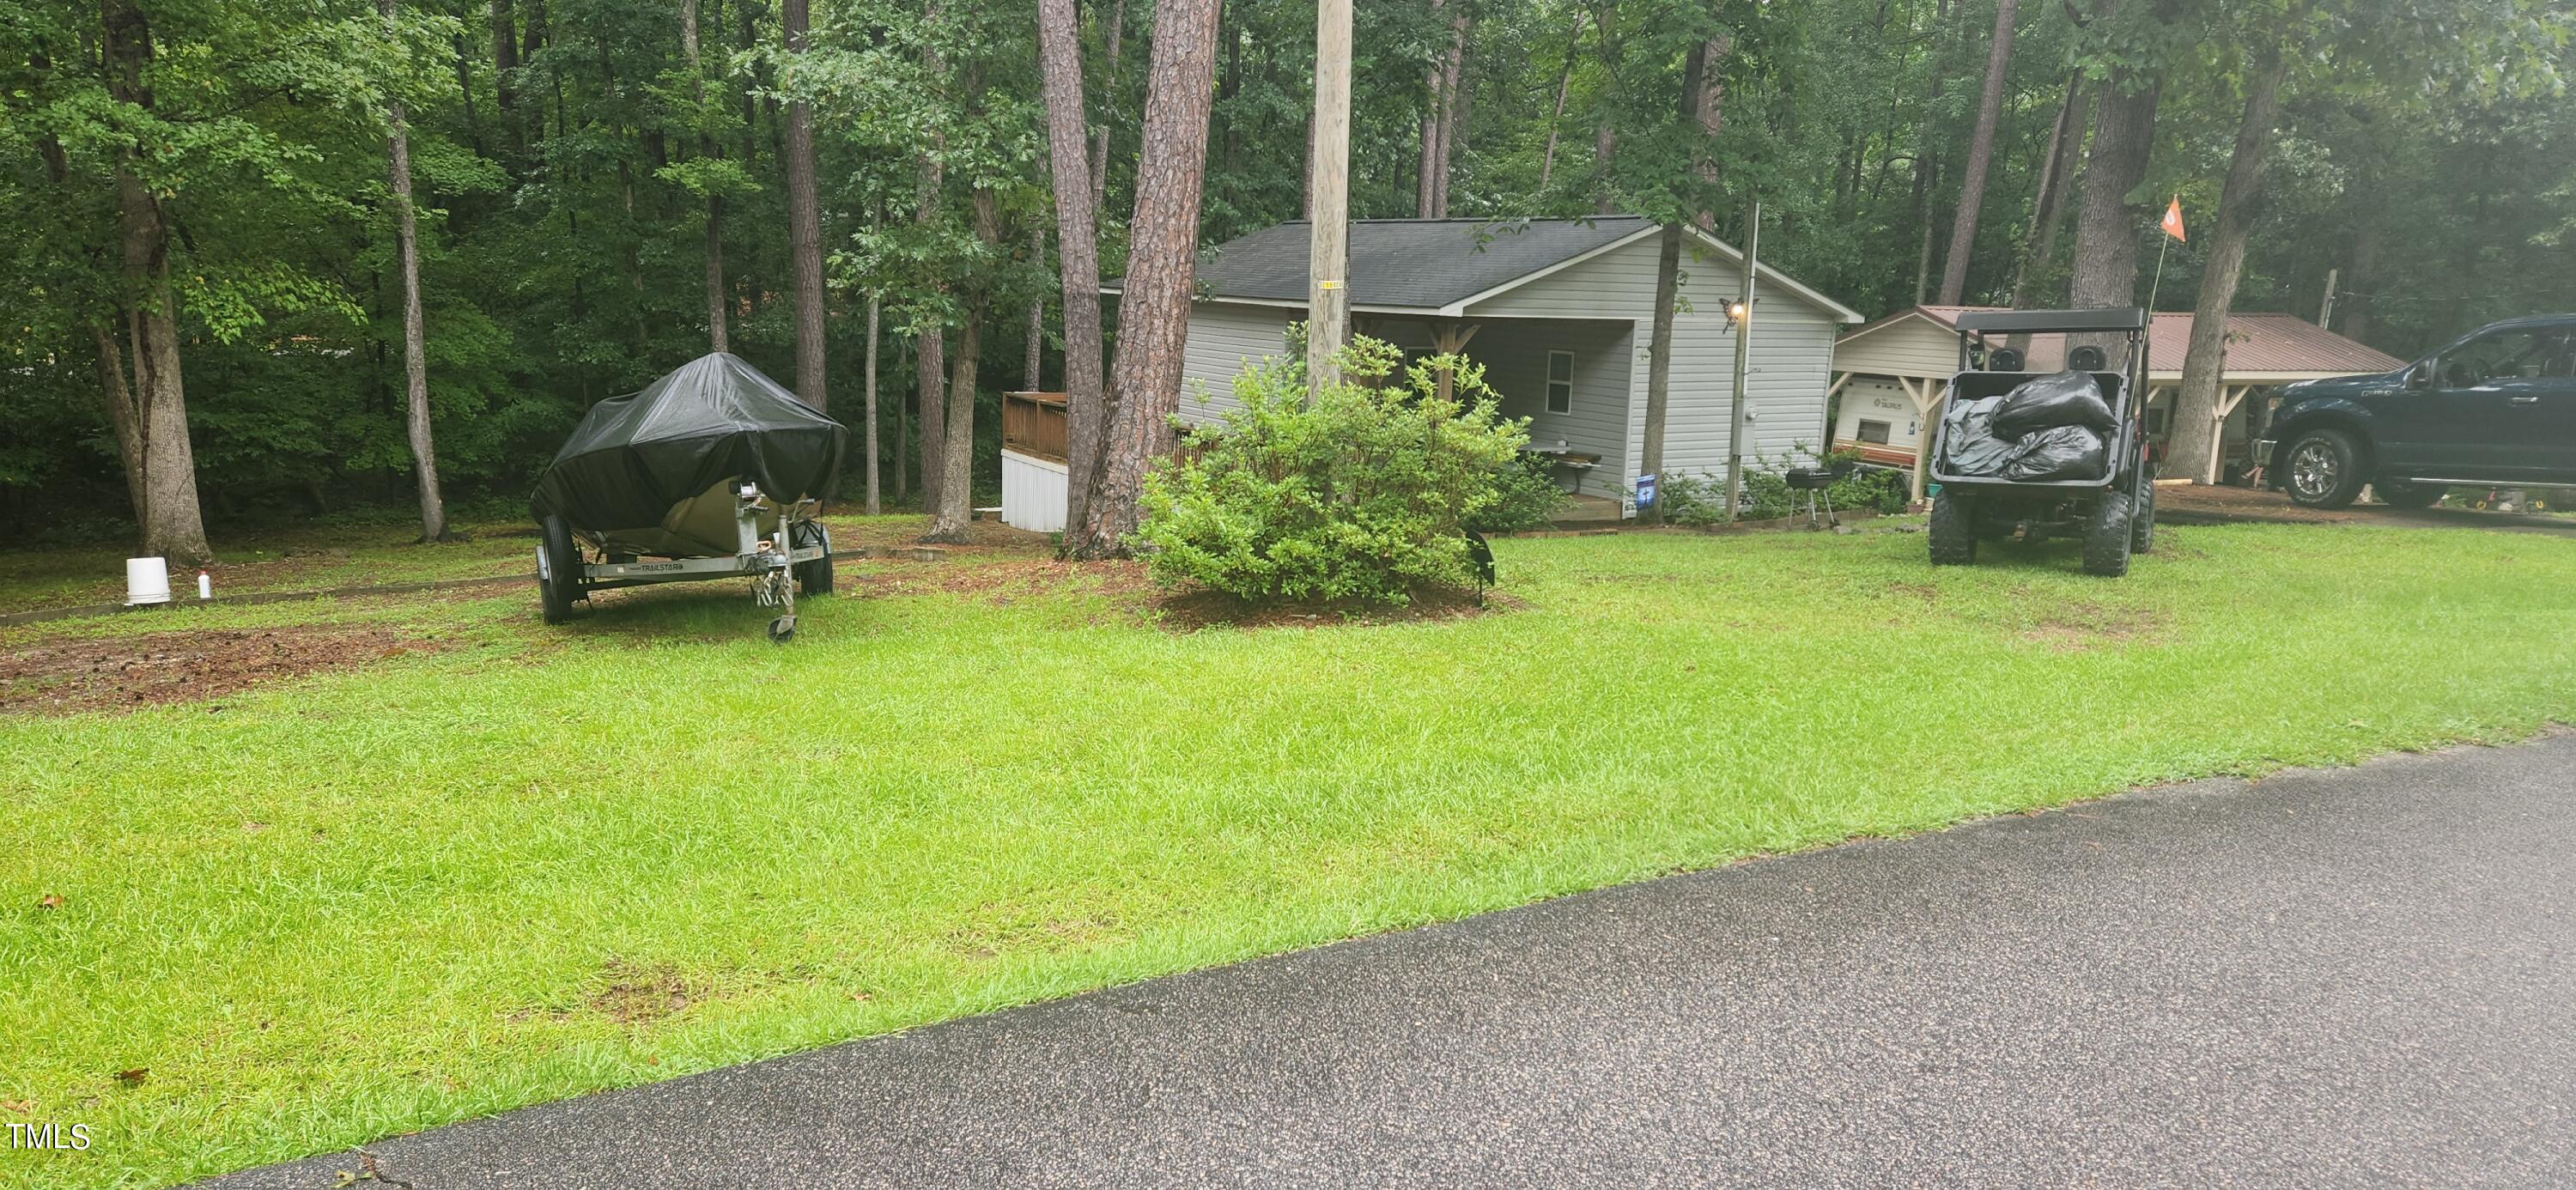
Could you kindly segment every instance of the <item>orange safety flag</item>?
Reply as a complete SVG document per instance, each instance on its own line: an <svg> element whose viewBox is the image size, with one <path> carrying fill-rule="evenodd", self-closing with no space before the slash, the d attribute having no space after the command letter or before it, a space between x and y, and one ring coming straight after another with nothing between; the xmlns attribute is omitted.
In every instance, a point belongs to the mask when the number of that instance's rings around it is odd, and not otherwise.
<svg viewBox="0 0 2576 1190"><path fill-rule="evenodd" d="M2178 241L2187 241L2178 194L2172 200L2161 222L2161 231Z"/></svg>

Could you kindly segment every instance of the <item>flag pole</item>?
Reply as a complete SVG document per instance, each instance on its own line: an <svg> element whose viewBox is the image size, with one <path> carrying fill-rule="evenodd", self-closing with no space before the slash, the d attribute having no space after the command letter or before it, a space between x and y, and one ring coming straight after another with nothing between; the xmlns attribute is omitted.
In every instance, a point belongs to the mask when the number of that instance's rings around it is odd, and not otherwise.
<svg viewBox="0 0 2576 1190"><path fill-rule="evenodd" d="M2160 287L2161 275L2172 240L2170 234L2162 237L2162 244L2160 248L2158 262L2151 284L2150 299L2146 307L2150 315L2154 312Z"/></svg>

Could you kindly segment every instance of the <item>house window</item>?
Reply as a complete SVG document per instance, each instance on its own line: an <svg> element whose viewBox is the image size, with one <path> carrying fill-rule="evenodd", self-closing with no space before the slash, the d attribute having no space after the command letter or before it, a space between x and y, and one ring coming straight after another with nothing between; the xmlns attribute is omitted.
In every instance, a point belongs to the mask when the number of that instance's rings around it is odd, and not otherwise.
<svg viewBox="0 0 2576 1190"><path fill-rule="evenodd" d="M1858 422L1857 437L1859 441L1877 444L1887 444L1890 440L1890 423L1884 421L1862 420Z"/></svg>
<svg viewBox="0 0 2576 1190"><path fill-rule="evenodd" d="M1573 356L1571 352L1551 351L1548 356L1547 386L1545 407L1549 413L1562 414L1571 413L1573 390Z"/></svg>

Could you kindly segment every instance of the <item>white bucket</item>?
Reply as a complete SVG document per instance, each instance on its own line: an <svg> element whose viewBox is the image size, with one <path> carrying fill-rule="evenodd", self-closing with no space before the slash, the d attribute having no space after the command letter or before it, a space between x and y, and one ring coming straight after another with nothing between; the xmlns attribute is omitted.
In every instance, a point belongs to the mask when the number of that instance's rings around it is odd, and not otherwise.
<svg viewBox="0 0 2576 1190"><path fill-rule="evenodd" d="M126 559L128 596L126 602L128 606L165 603L170 602L171 594L166 558L160 557Z"/></svg>

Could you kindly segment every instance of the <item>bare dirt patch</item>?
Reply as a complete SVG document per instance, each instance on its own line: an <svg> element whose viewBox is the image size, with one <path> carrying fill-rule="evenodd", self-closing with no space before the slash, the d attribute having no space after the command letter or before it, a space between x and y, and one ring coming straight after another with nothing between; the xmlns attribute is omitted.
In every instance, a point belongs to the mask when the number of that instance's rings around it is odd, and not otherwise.
<svg viewBox="0 0 2576 1190"><path fill-rule="evenodd" d="M670 966L639 967L612 960L609 970L613 983L586 998L585 1003L592 1010L624 1024L643 1024L674 1014L688 1007L691 999L687 985Z"/></svg>
<svg viewBox="0 0 2576 1190"><path fill-rule="evenodd" d="M55 641L0 652L0 713L61 714L200 702L229 695L259 684L338 670L357 669L414 653L441 650L448 642L410 637L385 628L318 626L158 633L116 638Z"/></svg>
<svg viewBox="0 0 2576 1190"><path fill-rule="evenodd" d="M1507 595L1488 591L1481 605L1473 592L1442 590L1417 591L1409 604L1397 606L1351 601L1316 604L1263 605L1245 602L1225 593L1205 590L1167 591L1154 582L1144 562L1132 560L1073 563L1045 559L927 567L882 578L885 594L906 594L932 591L981 599L997 607L1069 591L1088 591L1108 597L1114 606L1180 633L1210 628L1312 628L1345 625L1449 620L1518 609L1525 605Z"/></svg>
<svg viewBox="0 0 2576 1190"><path fill-rule="evenodd" d="M2057 652L2085 652L2097 647L2120 644L2151 635L2161 626L2152 613L2136 609L2107 608L2087 603L2076 603L2053 610L2021 635L2024 640L2045 645Z"/></svg>

